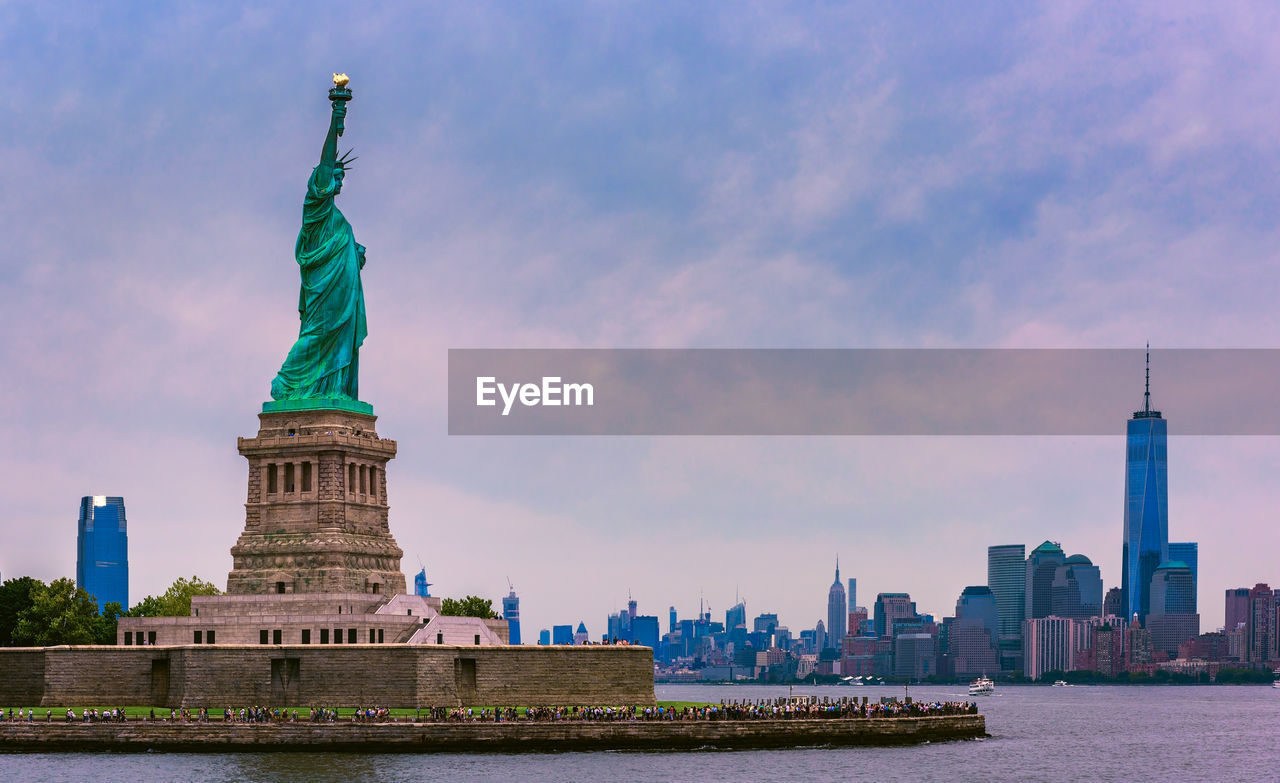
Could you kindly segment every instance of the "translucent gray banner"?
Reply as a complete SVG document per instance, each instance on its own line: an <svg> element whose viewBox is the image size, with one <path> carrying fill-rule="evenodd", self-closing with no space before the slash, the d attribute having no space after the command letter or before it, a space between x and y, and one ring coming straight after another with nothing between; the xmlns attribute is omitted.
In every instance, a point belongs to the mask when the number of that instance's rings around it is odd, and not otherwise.
<svg viewBox="0 0 1280 783"><path fill-rule="evenodd" d="M576 349L450 349L449 354L449 431L450 435L1117 435L1125 432L1125 420L1144 407L1145 350L1005 349L699 349L677 350ZM1151 352L1151 406L1169 420L1170 435L1280 435L1280 349L1166 349Z"/></svg>

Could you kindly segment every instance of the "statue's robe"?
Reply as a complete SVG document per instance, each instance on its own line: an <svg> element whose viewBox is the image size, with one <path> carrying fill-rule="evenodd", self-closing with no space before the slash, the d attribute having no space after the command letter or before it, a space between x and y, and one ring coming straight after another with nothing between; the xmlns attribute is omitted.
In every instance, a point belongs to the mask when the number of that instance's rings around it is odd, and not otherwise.
<svg viewBox="0 0 1280 783"><path fill-rule="evenodd" d="M272 383L271 394L275 400L329 398L358 400L358 351L368 333L360 272L363 265L363 248L355 242L351 226L334 204L336 184L332 179L327 187L321 188L317 182L318 166L309 178L303 210L303 222L295 248L295 256L300 268L301 284L299 301L300 325L299 336Z"/></svg>

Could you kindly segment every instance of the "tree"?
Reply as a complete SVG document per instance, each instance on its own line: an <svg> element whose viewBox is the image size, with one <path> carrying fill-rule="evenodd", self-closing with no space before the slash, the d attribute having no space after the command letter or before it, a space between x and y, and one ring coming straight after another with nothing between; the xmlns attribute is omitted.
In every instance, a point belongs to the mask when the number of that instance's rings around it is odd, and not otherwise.
<svg viewBox="0 0 1280 783"><path fill-rule="evenodd" d="M13 634L13 643L24 646L42 646L92 644L97 640L101 622L96 601L85 591L77 587L73 579L63 577L47 585L39 585L31 591L32 605L21 612Z"/></svg>
<svg viewBox="0 0 1280 783"><path fill-rule="evenodd" d="M31 595L35 587L45 585L41 581L28 576L6 580L0 587L0 646L9 646L13 644L13 633L20 614L32 605Z"/></svg>
<svg viewBox="0 0 1280 783"><path fill-rule="evenodd" d="M448 616L454 616L477 617L489 619L495 619L499 616L493 611L491 600L475 596L469 595L463 599L443 598L440 614Z"/></svg>
<svg viewBox="0 0 1280 783"><path fill-rule="evenodd" d="M216 586L193 575L190 579L178 578L166 591L162 596L147 596L128 611L126 617L191 616L191 600L193 596L220 595L221 591Z"/></svg>
<svg viewBox="0 0 1280 783"><path fill-rule="evenodd" d="M101 610L94 627L95 643L101 645L112 645L116 644L118 618L124 615L124 608L117 602L108 602Z"/></svg>

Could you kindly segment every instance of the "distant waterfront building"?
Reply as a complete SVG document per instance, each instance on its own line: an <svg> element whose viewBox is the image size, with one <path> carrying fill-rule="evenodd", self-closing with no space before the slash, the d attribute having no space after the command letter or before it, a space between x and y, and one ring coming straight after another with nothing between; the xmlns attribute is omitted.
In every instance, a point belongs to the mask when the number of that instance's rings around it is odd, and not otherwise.
<svg viewBox="0 0 1280 783"><path fill-rule="evenodd" d="M415 577L414 583L415 587L415 595L423 597L430 597L429 589L431 585L427 580L425 568L423 566Z"/></svg>
<svg viewBox="0 0 1280 783"><path fill-rule="evenodd" d="M1024 619L1036 619L1053 615L1053 584L1059 566L1065 565L1066 556L1059 544L1046 540L1028 556L1025 566L1025 592Z"/></svg>
<svg viewBox="0 0 1280 783"><path fill-rule="evenodd" d="M1188 640L1199 635L1199 615L1196 610L1196 583L1190 567L1180 561L1170 561L1161 564L1154 573L1151 586L1150 606L1147 627L1151 633L1153 650L1167 655L1171 658L1177 658L1179 646Z"/></svg>
<svg viewBox="0 0 1280 783"><path fill-rule="evenodd" d="M1027 619L1024 624L1024 675L1033 680L1038 680L1046 673L1056 671L1070 671L1074 669L1075 641L1075 622L1069 618L1061 618L1051 617Z"/></svg>
<svg viewBox="0 0 1280 783"><path fill-rule="evenodd" d="M77 546L77 586L96 598L100 612L109 601L117 603L126 610L130 607L128 596L128 559L127 526L123 497L85 496L81 501L78 525Z"/></svg>
<svg viewBox="0 0 1280 783"><path fill-rule="evenodd" d="M999 671L1000 665L998 654L998 634L999 622L997 605L992 591L986 586L969 586L964 589L956 604L956 616L947 626L945 649L950 657L951 675L961 677L988 676Z"/></svg>
<svg viewBox="0 0 1280 783"><path fill-rule="evenodd" d="M1125 614L1125 608L1122 595L1122 591L1117 587L1113 587L1108 590L1104 598L1102 615L1123 617Z"/></svg>
<svg viewBox="0 0 1280 783"><path fill-rule="evenodd" d="M657 649L659 645L659 617L638 615L631 621L631 638L629 642Z"/></svg>
<svg viewBox="0 0 1280 783"><path fill-rule="evenodd" d="M1227 589L1225 599L1225 614L1224 631L1231 632L1242 626L1248 626L1250 613L1250 589L1246 587Z"/></svg>
<svg viewBox="0 0 1280 783"><path fill-rule="evenodd" d="M555 625L552 629L552 644L557 645L565 645L572 644L574 639L573 629L573 625Z"/></svg>
<svg viewBox="0 0 1280 783"><path fill-rule="evenodd" d="M1063 565L1057 567L1051 587L1051 615L1083 619L1101 615L1103 611L1103 586L1099 568L1083 555L1077 554L1066 558Z"/></svg>
<svg viewBox="0 0 1280 783"><path fill-rule="evenodd" d="M827 634L824 622L819 619L814 630L814 636L815 648L819 653L828 648L827 638Z"/></svg>
<svg viewBox="0 0 1280 783"><path fill-rule="evenodd" d="M1190 569L1192 576L1198 586L1198 542L1169 542L1168 547L1169 555L1167 560L1184 562Z"/></svg>
<svg viewBox="0 0 1280 783"><path fill-rule="evenodd" d="M1265 663L1276 657L1276 597L1267 584L1259 582L1250 592L1250 599L1247 632L1247 660L1254 662Z"/></svg>
<svg viewBox="0 0 1280 783"><path fill-rule="evenodd" d="M675 606L669 606L669 618L668 633L674 633L677 629L678 625L677 612Z"/></svg>
<svg viewBox="0 0 1280 783"><path fill-rule="evenodd" d="M839 648L842 640L846 634L847 608L845 589L840 579L838 557L836 561L834 582L829 589L827 619L827 638L825 648Z"/></svg>
<svg viewBox="0 0 1280 783"><path fill-rule="evenodd" d="M850 609L848 615L847 635L853 637L867 635L871 630L868 626L868 613L865 607L850 605Z"/></svg>
<svg viewBox="0 0 1280 783"><path fill-rule="evenodd" d="M916 605L912 602L908 593L879 593L874 606L874 626L875 634L881 637L892 636L894 632L894 625L905 620L913 620L917 618Z"/></svg>
<svg viewBox="0 0 1280 783"><path fill-rule="evenodd" d="M745 603L740 601L726 611L725 630L730 631L740 626L746 627L746 614Z"/></svg>
<svg viewBox="0 0 1280 783"><path fill-rule="evenodd" d="M757 633L772 634L779 625L778 617L776 613L762 613L753 619L753 631Z"/></svg>
<svg viewBox="0 0 1280 783"><path fill-rule="evenodd" d="M1131 624L1126 630L1125 653L1127 669L1139 669L1152 663L1153 659L1153 649L1150 631L1139 624Z"/></svg>
<svg viewBox="0 0 1280 783"><path fill-rule="evenodd" d="M589 635L584 622L580 622L576 631L573 636L573 643L577 645L586 644L589 640Z"/></svg>
<svg viewBox="0 0 1280 783"><path fill-rule="evenodd" d="M1107 676L1115 676L1124 670L1124 649L1125 629L1118 623L1106 623L1096 626L1093 630L1092 650L1093 670Z"/></svg>
<svg viewBox="0 0 1280 783"><path fill-rule="evenodd" d="M509 633L509 644L516 645L521 644L520 625L519 598L510 584L510 593L502 599L503 614L508 623Z"/></svg>
<svg viewBox="0 0 1280 783"><path fill-rule="evenodd" d="M847 604L850 612L853 612L857 606L856 594L857 592L857 582L856 578L848 578ZM847 628L848 635L856 635L856 630L851 626Z"/></svg>
<svg viewBox="0 0 1280 783"><path fill-rule="evenodd" d="M547 629L542 629L539 633L538 645L550 645L552 642L551 630Z"/></svg>
<svg viewBox="0 0 1280 783"><path fill-rule="evenodd" d="M905 677L915 680L921 680L936 673L936 637L927 633L910 633L897 635L893 640L894 676Z"/></svg>
<svg viewBox="0 0 1280 783"><path fill-rule="evenodd" d="M1149 353L1143 409L1135 412L1127 424L1124 526L1124 539L1122 557L1122 584L1127 618L1136 614L1143 622L1150 611L1150 582L1160 564L1168 560L1167 424L1159 411L1151 410L1149 384Z"/></svg>
<svg viewBox="0 0 1280 783"><path fill-rule="evenodd" d="M988 546L988 559L987 583L995 598L999 619L998 640L1002 670L1009 671L1020 669L1022 665L1022 630L1024 619L1025 591L1025 545L1019 544Z"/></svg>

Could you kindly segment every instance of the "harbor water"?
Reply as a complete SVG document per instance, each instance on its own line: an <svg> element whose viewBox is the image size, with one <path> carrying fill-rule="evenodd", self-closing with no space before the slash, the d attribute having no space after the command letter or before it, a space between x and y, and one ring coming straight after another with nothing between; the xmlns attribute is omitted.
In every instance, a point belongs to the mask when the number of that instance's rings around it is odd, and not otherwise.
<svg viewBox="0 0 1280 783"><path fill-rule="evenodd" d="M987 719L989 739L893 748L811 748L761 751L548 753L544 754L361 754L357 753L99 754L0 754L0 777L16 781L155 780L318 781L525 780L692 780L767 779L912 781L1130 781L1157 780L1245 782L1275 780L1280 748L1280 690L1256 686L997 686L995 694L975 697ZM784 696L788 686L658 685L658 699L713 702ZM902 687L796 687L793 692L827 696L903 696ZM969 700L965 686L913 686L909 695L920 700Z"/></svg>

